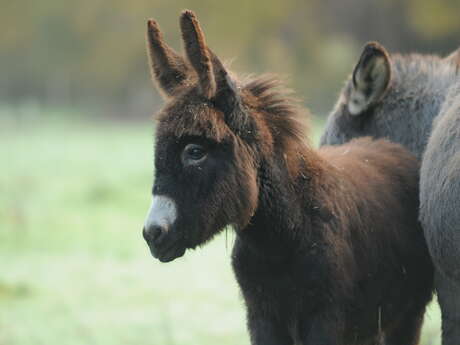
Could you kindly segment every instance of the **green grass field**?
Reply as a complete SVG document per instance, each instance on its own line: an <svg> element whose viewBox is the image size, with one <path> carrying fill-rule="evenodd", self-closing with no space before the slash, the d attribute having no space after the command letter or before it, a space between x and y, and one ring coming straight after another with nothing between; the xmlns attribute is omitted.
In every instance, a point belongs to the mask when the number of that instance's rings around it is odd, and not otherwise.
<svg viewBox="0 0 460 345"><path fill-rule="evenodd" d="M204 248L188 253L182 258L166 265L153 260L141 236L141 228L150 200L150 190L152 182L153 132L152 124L109 123L76 119L59 111L46 113L24 109L20 111L0 110L0 153L1 161L0 186L0 345L71 345L75 344L122 345L174 345L249 344L245 328L244 307L231 271L229 258L234 235L222 235ZM439 311L434 304L427 314L423 338L423 345L440 344Z"/></svg>

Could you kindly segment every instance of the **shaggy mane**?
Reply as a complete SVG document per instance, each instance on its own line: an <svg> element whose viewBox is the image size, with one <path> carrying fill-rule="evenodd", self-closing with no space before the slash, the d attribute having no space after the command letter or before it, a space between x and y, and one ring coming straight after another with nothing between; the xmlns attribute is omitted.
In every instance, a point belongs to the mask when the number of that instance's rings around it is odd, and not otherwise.
<svg viewBox="0 0 460 345"><path fill-rule="evenodd" d="M299 99L294 96L294 92L290 89L286 87L284 82L274 75L264 75L256 77L248 77L243 85L243 90L248 92L257 98L258 102L256 108L256 110L264 114L267 122L272 132L275 141L294 140L305 143L308 137L309 129L307 123L309 116L309 112L302 105Z"/></svg>
<svg viewBox="0 0 460 345"><path fill-rule="evenodd" d="M400 79L400 83L406 83L415 86L429 88L434 88L438 89L447 85L457 82L459 77L458 70L458 65L451 63L446 63L444 58L436 55L431 55L409 54L405 55L401 54L392 54L393 67L397 73L393 73L393 77Z"/></svg>

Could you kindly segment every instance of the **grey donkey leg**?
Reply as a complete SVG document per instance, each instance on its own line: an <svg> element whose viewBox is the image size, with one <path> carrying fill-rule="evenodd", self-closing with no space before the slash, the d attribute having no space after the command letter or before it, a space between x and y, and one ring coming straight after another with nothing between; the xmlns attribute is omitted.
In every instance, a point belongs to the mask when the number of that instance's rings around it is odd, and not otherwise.
<svg viewBox="0 0 460 345"><path fill-rule="evenodd" d="M445 277L439 272L437 272L435 281L438 298L442 313L442 345L460 345L460 282L454 282Z"/></svg>

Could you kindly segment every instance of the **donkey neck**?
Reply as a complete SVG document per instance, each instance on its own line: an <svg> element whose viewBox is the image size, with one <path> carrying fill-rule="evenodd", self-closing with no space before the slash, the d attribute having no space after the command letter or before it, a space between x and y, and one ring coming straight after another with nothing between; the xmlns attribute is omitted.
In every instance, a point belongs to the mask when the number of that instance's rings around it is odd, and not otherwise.
<svg viewBox="0 0 460 345"><path fill-rule="evenodd" d="M297 250L301 244L308 240L308 233L316 217L321 217L318 211L322 208L316 206L314 198L314 181L316 176L324 171L323 161L316 152L299 143L293 152L298 154L298 162L294 162L299 167L295 177L289 169L285 153L281 152L275 155L273 159L264 160L259 167L259 198L257 210L246 228L237 231L239 240L257 255L262 256L271 261L284 261L290 258Z"/></svg>

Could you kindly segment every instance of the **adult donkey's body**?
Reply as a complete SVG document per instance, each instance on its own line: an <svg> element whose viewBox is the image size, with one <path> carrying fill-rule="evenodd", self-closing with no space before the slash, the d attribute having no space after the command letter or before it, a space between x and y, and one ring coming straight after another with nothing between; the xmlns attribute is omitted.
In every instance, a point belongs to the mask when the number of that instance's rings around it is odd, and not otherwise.
<svg viewBox="0 0 460 345"><path fill-rule="evenodd" d="M231 78L219 60L206 45L203 34L193 13L186 11L180 19L187 59L183 59L164 43L156 23L152 19L148 25L148 43L154 78L170 100L159 115L156 132L155 179L152 204L143 232L152 254L164 263L184 255L185 250L203 244L228 225L233 225L237 235L232 256L232 264L246 303L251 342L256 345L377 344L383 337L392 345L417 345L426 304L431 298L433 280L429 256L417 218L418 204L418 165L415 158L399 145L383 140L360 139L338 148L330 147L315 151L305 141L296 103L283 94L277 81L265 78L240 83Z"/></svg>
<svg viewBox="0 0 460 345"><path fill-rule="evenodd" d="M412 55L406 56L394 55L390 57L384 48L376 43L370 43L365 48L351 78L346 84L334 110L331 114L321 141L322 145L341 144L357 137L370 135L377 138L388 138L407 147L422 160L420 188L421 194L421 203L420 216L429 248L436 267L436 285L443 318L443 345L460 345L460 85L460 50L445 58L434 56Z"/></svg>

